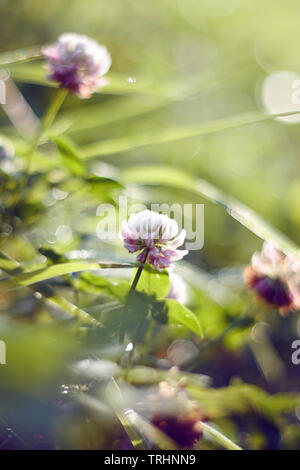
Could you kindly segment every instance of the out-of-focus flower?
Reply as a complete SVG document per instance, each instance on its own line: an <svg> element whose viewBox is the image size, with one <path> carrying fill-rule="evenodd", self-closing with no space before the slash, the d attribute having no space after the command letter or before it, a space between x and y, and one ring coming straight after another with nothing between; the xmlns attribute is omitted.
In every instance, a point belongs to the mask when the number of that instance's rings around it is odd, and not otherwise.
<svg viewBox="0 0 300 470"><path fill-rule="evenodd" d="M287 258L286 262L289 270L290 275L289 276L289 287L291 291L293 298L294 309L300 309L300 262L298 259L287 257ZM300 250L299 253L300 255Z"/></svg>
<svg viewBox="0 0 300 470"><path fill-rule="evenodd" d="M120 235L126 249L131 253L140 251L136 261L143 262L147 262L160 271L165 268L170 268L173 262L182 259L188 252L188 250L177 250L177 248L183 244L186 234L185 230L182 230L179 235L177 222L165 215L149 210L145 210L131 215L128 221L124 221Z"/></svg>
<svg viewBox="0 0 300 470"><path fill-rule="evenodd" d="M177 274L178 273L170 272L169 274L170 284L170 288L169 292L167 296L168 299L174 299L176 300L183 305L187 304L188 298L188 289L186 284L182 277Z"/></svg>
<svg viewBox="0 0 300 470"><path fill-rule="evenodd" d="M192 449L195 444L202 436L201 422L204 418L200 407L197 403L189 399L188 395L184 387L179 385L175 386L171 385L168 382L164 381L159 383L159 388L158 393L149 397L152 403L151 418L151 423L162 431L172 439L180 448L187 449Z"/></svg>
<svg viewBox="0 0 300 470"><path fill-rule="evenodd" d="M103 78L111 66L111 58L109 53L106 48L87 36L74 33L66 33L61 35L55 43L45 47L41 50L48 60L47 67L49 74L49 79L58 82L60 86L72 93L76 93L80 98L89 98L93 92L107 84L107 80Z"/></svg>
<svg viewBox="0 0 300 470"><path fill-rule="evenodd" d="M296 310L300 305L300 263L287 256L281 252L271 243L265 242L262 249L261 253L256 253L252 256L251 265L246 268L244 272L244 278L248 287L256 292L258 296L270 304L279 309L281 314L285 315L291 311Z"/></svg>

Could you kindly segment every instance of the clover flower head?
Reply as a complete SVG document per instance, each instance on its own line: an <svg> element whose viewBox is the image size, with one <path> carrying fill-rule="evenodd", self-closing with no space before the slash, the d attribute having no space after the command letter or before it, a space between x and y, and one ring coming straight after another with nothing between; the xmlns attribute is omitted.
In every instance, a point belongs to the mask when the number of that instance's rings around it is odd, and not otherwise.
<svg viewBox="0 0 300 470"><path fill-rule="evenodd" d="M70 93L75 93L81 98L89 98L91 94L101 87L107 85L107 80L103 78L111 66L111 57L105 46L100 45L95 41L84 35L80 35L75 33L65 33L60 36L55 43L49 46L45 46L42 51L48 61L46 66L49 73L49 79L59 83L61 87L67 89Z"/></svg>
<svg viewBox="0 0 300 470"><path fill-rule="evenodd" d="M205 421L200 406L195 402L190 399L184 387L180 384L172 385L166 381L163 381L158 384L158 393L149 397L152 403L151 410L151 415L150 419L152 424L157 427L167 435L182 449L192 449L195 444L202 436L201 421Z"/></svg>
<svg viewBox="0 0 300 470"><path fill-rule="evenodd" d="M248 288L254 290L260 298L279 309L279 312L284 315L298 308L298 303L300 306L300 292L297 287L297 279L300 279L299 275L300 271L300 263L279 251L273 244L265 241L261 253L254 253L251 261L251 265L247 267L244 272L244 278ZM298 295L299 301L297 299Z"/></svg>
<svg viewBox="0 0 300 470"><path fill-rule="evenodd" d="M179 235L177 222L166 215L160 214L156 212L148 210L144 210L130 216L128 221L123 221L122 229L120 235L125 248L131 253L140 252L137 257L137 261L144 263L147 262L161 272L163 269L172 267L173 262L182 259L188 252L188 250L177 250L177 248L183 244L186 234L185 230L182 230Z"/></svg>

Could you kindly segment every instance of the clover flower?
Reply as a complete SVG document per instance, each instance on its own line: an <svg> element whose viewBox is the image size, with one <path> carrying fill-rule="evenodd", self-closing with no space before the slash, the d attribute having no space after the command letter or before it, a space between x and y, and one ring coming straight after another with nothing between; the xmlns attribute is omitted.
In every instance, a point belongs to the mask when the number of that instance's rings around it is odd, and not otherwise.
<svg viewBox="0 0 300 470"><path fill-rule="evenodd" d="M70 93L75 93L81 98L87 98L99 88L107 84L107 80L102 77L107 73L111 65L111 58L109 53L106 48L87 36L74 33L66 33L61 35L55 43L45 47L41 50L48 60L47 67L49 74L49 79L59 83L61 87L67 89Z"/></svg>
<svg viewBox="0 0 300 470"><path fill-rule="evenodd" d="M284 315L300 307L300 263L279 251L273 244L265 241L261 253L256 253L252 256L251 265L246 268L244 272L244 278L248 288L254 290L261 299L279 309L280 313Z"/></svg>
<svg viewBox="0 0 300 470"><path fill-rule="evenodd" d="M146 261L156 269L161 271L165 268L171 268L173 262L182 259L188 252L188 250L177 250L177 248L183 244L186 234L185 230L182 230L179 235L177 222L165 215L149 210L145 210L131 215L128 221L123 221L122 229L120 236L123 241L124 247L131 253L140 252L137 257L137 261L144 263Z"/></svg>
<svg viewBox="0 0 300 470"><path fill-rule="evenodd" d="M159 389L157 393L149 397L152 403L151 412L151 423L162 431L172 439L180 448L187 449L192 449L196 442L201 438L203 434L201 426L201 420L204 420L200 406L195 402L190 400L183 384L171 385L167 381L163 381L158 384Z"/></svg>

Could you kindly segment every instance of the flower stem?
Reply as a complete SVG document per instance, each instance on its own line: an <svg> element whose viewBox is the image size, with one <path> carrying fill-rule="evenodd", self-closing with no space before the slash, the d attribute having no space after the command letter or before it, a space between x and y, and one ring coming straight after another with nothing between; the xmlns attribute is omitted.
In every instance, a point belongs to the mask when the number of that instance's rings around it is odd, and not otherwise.
<svg viewBox="0 0 300 470"><path fill-rule="evenodd" d="M33 155L43 136L45 132L52 124L69 91L63 88L59 88L53 99L50 104L42 120L41 126L37 134L34 138L31 145L26 153L28 157L28 162L26 172L27 177L26 178L26 183L30 173Z"/></svg>
<svg viewBox="0 0 300 470"><path fill-rule="evenodd" d="M65 99L68 94L68 90L63 88L59 88L53 100L50 104L49 108L48 108L42 121L42 128L44 132L51 126L57 114Z"/></svg>
<svg viewBox="0 0 300 470"><path fill-rule="evenodd" d="M125 332L126 322L127 316L129 309L129 304L132 297L136 289L139 280L146 263L148 255L149 250L147 250L144 262L140 265L136 273L126 299L123 317L121 323L119 339L120 344L124 344Z"/></svg>
<svg viewBox="0 0 300 470"><path fill-rule="evenodd" d="M128 295L127 300L130 299L130 298L136 289L138 282L142 273L143 269L145 265L145 263L144 263L140 265L137 271L131 286Z"/></svg>

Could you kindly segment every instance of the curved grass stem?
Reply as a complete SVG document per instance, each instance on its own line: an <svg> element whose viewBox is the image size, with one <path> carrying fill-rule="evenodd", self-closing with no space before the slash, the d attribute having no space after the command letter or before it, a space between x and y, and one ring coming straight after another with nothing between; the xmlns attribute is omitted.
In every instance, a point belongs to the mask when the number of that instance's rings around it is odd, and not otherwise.
<svg viewBox="0 0 300 470"><path fill-rule="evenodd" d="M206 423L202 422L201 421L201 426L204 432L205 432L215 439L221 446L229 450L244 450L236 444L217 430L211 426Z"/></svg>
<svg viewBox="0 0 300 470"><path fill-rule="evenodd" d="M136 273L129 291L127 297L125 304L123 317L121 323L119 338L120 345L124 343L125 333L127 314L128 314L130 301L136 289L139 280L146 263L148 255L149 249L146 253L146 254L144 262L140 264Z"/></svg>
<svg viewBox="0 0 300 470"><path fill-rule="evenodd" d="M26 154L28 158L26 173L27 177L26 178L26 182L27 182L31 169L33 155L42 138L45 133L51 126L53 122L69 91L63 88L59 88L56 93L47 110L42 120L41 126L39 130L33 140Z"/></svg>

